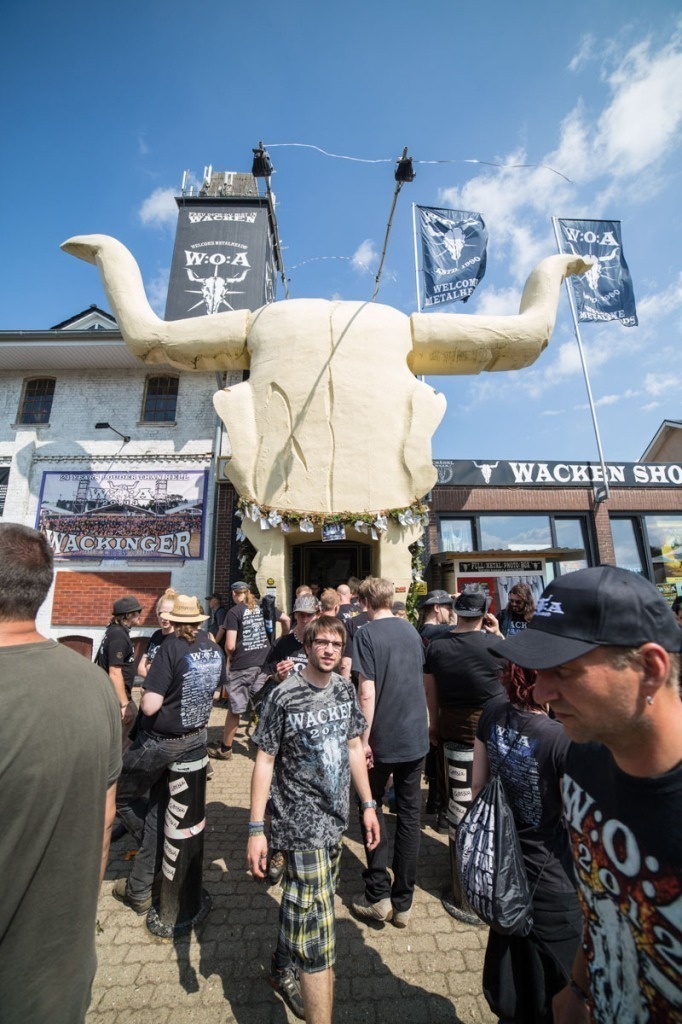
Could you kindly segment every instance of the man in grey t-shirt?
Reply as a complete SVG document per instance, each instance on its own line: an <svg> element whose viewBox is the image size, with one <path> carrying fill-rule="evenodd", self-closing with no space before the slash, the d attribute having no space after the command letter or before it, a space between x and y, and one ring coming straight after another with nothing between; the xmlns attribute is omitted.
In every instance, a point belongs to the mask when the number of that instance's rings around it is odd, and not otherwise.
<svg viewBox="0 0 682 1024"><path fill-rule="evenodd" d="M277 948L273 957L270 983L297 1016L324 1024L331 1024L333 999L333 966L335 958L334 894L340 863L341 837L348 823L349 786L351 777L361 805L364 836L370 849L379 843L379 830L360 738L366 725L352 684L336 673L345 639L345 628L335 617L321 616L305 629L304 646L309 661L301 673L295 673L275 687L264 702L259 723L253 738L258 750L253 776L247 860L255 878L266 876L267 842L264 832L265 807L270 793L272 805L271 841L274 849L286 851L286 862Z"/></svg>

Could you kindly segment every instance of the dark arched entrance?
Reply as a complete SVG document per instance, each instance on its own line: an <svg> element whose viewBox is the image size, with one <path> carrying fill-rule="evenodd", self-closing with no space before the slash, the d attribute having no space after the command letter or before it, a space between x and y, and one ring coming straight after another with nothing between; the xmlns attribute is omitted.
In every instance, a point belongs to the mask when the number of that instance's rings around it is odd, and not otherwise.
<svg viewBox="0 0 682 1024"><path fill-rule="evenodd" d="M292 595L298 585L305 583L311 586L317 585L320 592L327 587L335 587L352 576L362 579L372 572L372 546L367 544L339 541L326 542L314 541L309 543L292 546Z"/></svg>

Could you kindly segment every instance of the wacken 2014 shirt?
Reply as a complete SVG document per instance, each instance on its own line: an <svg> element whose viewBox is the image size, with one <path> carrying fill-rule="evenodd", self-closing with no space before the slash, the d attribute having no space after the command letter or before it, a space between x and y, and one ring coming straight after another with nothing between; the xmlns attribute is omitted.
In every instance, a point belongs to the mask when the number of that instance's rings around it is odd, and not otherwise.
<svg viewBox="0 0 682 1024"><path fill-rule="evenodd" d="M563 803L571 841L585 922L586 956L594 1005L592 1020L597 1024L662 1024L682 1019L682 765L657 778L630 777L619 769L608 750L600 744L570 745L563 782Z"/></svg>
<svg viewBox="0 0 682 1024"><path fill-rule="evenodd" d="M262 750L275 757L274 782L271 792L272 812L272 846L282 850L331 848L338 843L348 823L350 772L347 742L363 733L366 723L359 706L354 688L349 681L333 672L326 688L315 687L296 673L273 689L265 701L253 741Z"/></svg>

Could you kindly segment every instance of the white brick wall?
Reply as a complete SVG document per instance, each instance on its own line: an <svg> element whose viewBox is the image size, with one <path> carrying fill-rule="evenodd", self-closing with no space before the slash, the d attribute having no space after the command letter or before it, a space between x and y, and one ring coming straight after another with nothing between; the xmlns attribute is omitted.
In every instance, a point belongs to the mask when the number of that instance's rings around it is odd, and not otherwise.
<svg viewBox="0 0 682 1024"><path fill-rule="evenodd" d="M143 424L141 420L146 377L164 370L142 368L121 370L45 371L44 375L56 377L56 385L49 426L15 426L25 379L41 375L34 373L4 373L0 385L0 465L12 465L3 519L35 526L43 472L49 471L170 469L210 470L204 522L204 559L195 561L167 560L59 560L59 570L142 571L165 569L172 571L172 585L182 592L198 595L203 602L209 583L209 545L213 515L213 451L218 423L211 399L218 387L215 373L180 373L175 425ZM37 619L42 632L55 636L76 632L92 637L97 647L103 630L78 626L50 627L52 598L50 594ZM127 445L111 430L94 430L97 421L106 421L132 439ZM223 431L221 454L229 454L229 442Z"/></svg>

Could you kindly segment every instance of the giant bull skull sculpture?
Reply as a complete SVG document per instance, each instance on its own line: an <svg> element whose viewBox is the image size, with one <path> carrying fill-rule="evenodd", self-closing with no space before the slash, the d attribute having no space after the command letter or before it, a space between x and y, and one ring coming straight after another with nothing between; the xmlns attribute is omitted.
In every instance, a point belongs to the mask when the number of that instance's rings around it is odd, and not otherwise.
<svg viewBox="0 0 682 1024"><path fill-rule="evenodd" d="M502 316L433 313L408 316L388 306L364 302L311 299L276 302L253 311L227 311L204 317L168 322L160 320L149 307L138 266L126 247L109 236L75 236L64 243L62 249L99 267L106 293L128 347L147 364L167 364L187 370L250 370L249 380L215 394L214 405L227 427L233 451L228 474L240 494L283 510L306 510L324 513L373 511L406 506L427 493L438 479L431 460L431 438L445 411L445 399L414 375L470 374L516 369L533 364L550 339L556 316L560 286L566 275L584 273L591 264L575 256L556 255L543 260L527 279L518 316Z"/></svg>

